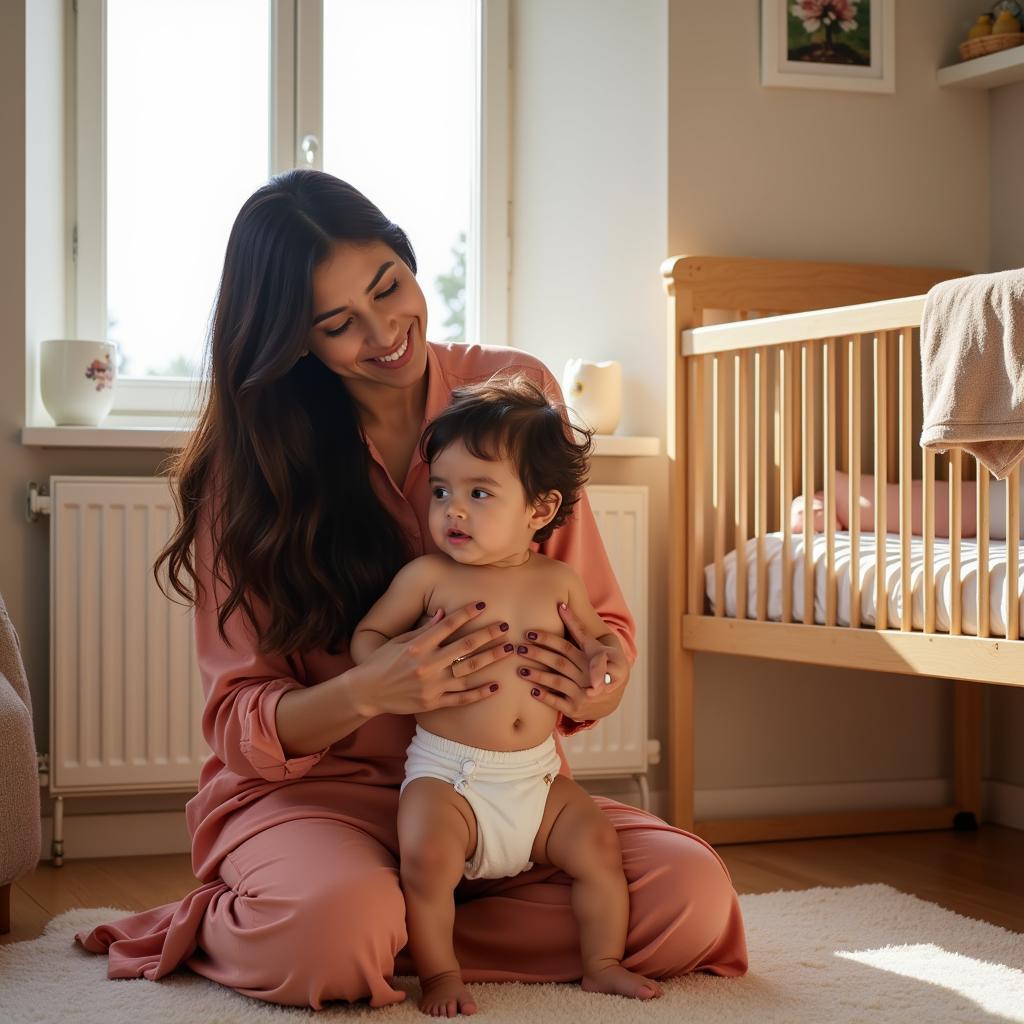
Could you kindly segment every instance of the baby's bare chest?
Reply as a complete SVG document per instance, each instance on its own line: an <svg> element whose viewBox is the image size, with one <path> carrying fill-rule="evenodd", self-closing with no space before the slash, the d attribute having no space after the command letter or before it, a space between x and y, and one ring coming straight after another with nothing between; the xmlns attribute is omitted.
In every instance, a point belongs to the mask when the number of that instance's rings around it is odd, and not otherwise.
<svg viewBox="0 0 1024 1024"><path fill-rule="evenodd" d="M442 607L447 614L466 604L484 601L487 607L478 619L471 620L462 633L496 621L509 623L508 636L519 641L526 630L540 630L562 635L564 627L556 606L568 598L567 590L554 574L538 572L496 571L467 571L460 566L460 570L447 574L437 581L429 602L428 615Z"/></svg>

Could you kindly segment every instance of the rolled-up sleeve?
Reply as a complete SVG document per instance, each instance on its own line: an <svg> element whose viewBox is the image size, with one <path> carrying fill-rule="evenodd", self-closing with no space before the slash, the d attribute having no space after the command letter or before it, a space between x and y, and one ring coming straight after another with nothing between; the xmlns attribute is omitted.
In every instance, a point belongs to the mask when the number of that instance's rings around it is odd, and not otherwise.
<svg viewBox="0 0 1024 1024"><path fill-rule="evenodd" d="M241 609L236 609L225 623L223 637L218 628L218 606L226 598L227 588L222 581L214 581L212 570L212 546L207 518L202 518L195 540L196 570L202 588L195 609L195 631L197 658L204 689L203 735L210 748L229 770L243 777L279 781L301 777L317 764L329 748L299 757L286 757L276 727L276 707L285 692L307 685L295 672L284 656L260 654L256 631Z"/></svg>

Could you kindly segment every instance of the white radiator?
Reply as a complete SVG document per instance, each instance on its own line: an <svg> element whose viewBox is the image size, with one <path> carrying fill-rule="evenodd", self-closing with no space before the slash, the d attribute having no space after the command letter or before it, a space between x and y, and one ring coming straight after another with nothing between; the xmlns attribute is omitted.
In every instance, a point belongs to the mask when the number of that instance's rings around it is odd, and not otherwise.
<svg viewBox="0 0 1024 1024"><path fill-rule="evenodd" d="M194 789L208 750L201 733L202 691L195 655L191 610L164 598L154 579L151 567L172 529L175 511L167 482L164 478L52 477L50 486L51 534L51 681L50 792L56 796Z"/></svg>
<svg viewBox="0 0 1024 1024"><path fill-rule="evenodd" d="M110 793L193 790L208 751L200 729L203 698L196 660L190 610L166 599L156 585L151 568L172 527L175 511L166 479L56 476L50 480L51 544L51 696L50 793L56 797ZM591 486L588 492L610 559L638 625L639 658L620 708L597 726L566 741L566 753L580 777L637 775L641 782L648 763L646 651L647 589L647 488L636 486Z"/></svg>
<svg viewBox="0 0 1024 1024"><path fill-rule="evenodd" d="M647 620L648 550L648 490L646 486L591 485L587 491L608 556L628 606L637 624L638 657L621 703L615 713L565 741L564 747L575 776L584 777L637 775L641 780L648 767L648 727L646 626ZM645 805L648 801L646 789L641 783Z"/></svg>

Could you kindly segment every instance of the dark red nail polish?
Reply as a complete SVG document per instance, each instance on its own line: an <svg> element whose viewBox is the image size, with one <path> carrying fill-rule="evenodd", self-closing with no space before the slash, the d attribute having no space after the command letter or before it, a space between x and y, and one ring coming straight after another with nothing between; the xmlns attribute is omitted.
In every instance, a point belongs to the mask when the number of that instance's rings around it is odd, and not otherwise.
<svg viewBox="0 0 1024 1024"><path fill-rule="evenodd" d="M531 695L534 697L539 697L541 691L536 687L531 689Z"/></svg>
<svg viewBox="0 0 1024 1024"><path fill-rule="evenodd" d="M486 606L485 602L481 601L476 604L476 609L481 610Z"/></svg>
<svg viewBox="0 0 1024 1024"><path fill-rule="evenodd" d="M521 645L516 648L518 654L528 654L528 649L525 645Z"/></svg>
<svg viewBox="0 0 1024 1024"><path fill-rule="evenodd" d="M524 677L529 675L529 669L524 667L518 670L519 674Z"/></svg>
<svg viewBox="0 0 1024 1024"><path fill-rule="evenodd" d="M499 627L501 631L508 631L510 625L506 622L502 622Z"/></svg>
<svg viewBox="0 0 1024 1024"><path fill-rule="evenodd" d="M499 684L495 683L491 683L489 687L490 692L496 692L499 688Z"/></svg>
<svg viewBox="0 0 1024 1024"><path fill-rule="evenodd" d="M514 645L510 643L505 643L503 650L506 652L512 652L514 649Z"/></svg>
<svg viewBox="0 0 1024 1024"><path fill-rule="evenodd" d="M528 639L535 642L538 638L538 633L531 631L526 634Z"/></svg>

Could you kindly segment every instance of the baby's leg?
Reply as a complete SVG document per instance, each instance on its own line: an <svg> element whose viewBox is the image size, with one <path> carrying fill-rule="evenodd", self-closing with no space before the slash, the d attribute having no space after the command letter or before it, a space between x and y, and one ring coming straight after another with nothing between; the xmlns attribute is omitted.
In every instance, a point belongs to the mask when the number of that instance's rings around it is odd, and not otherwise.
<svg viewBox="0 0 1024 1024"><path fill-rule="evenodd" d="M663 995L659 984L624 968L621 964L628 925L629 897L622 866L620 845L613 826L585 791L568 777L558 775L549 791L543 819L533 846L531 860L556 866L572 877L571 902L579 927L583 970L582 987L587 990L648 999Z"/></svg>
<svg viewBox="0 0 1024 1024"><path fill-rule="evenodd" d="M405 897L410 952L421 982L422 994L418 1007L428 1015L449 1017L477 1012L475 1002L463 982L453 945L454 911L454 890L464 873L465 862L476 847L476 819L468 803L450 784L434 778L416 778L407 785L401 795L398 813L401 882Z"/></svg>

